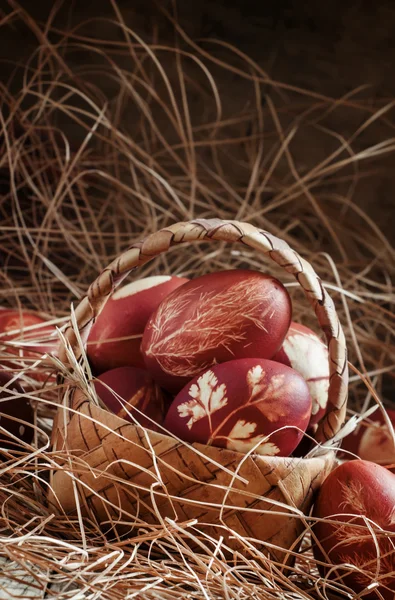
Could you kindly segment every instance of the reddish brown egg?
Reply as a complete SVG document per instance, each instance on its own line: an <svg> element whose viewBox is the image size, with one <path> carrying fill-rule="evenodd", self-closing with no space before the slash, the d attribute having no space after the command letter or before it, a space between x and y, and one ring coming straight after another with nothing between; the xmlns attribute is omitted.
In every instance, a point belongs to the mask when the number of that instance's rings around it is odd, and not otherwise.
<svg viewBox="0 0 395 600"><path fill-rule="evenodd" d="M30 369L28 368L45 354L57 354L58 343L58 339L55 333L55 329L52 325L48 325L45 319L31 311L18 311L7 309L0 311L0 328L1 368L12 371L19 371L22 369L32 378L38 381L45 381L51 374L41 369ZM19 357L14 360L10 357ZM44 363L40 363L41 368Z"/></svg>
<svg viewBox="0 0 395 600"><path fill-rule="evenodd" d="M385 422L382 412L378 410L367 420L362 422L355 431L348 435L342 442L342 450L347 450L342 454L348 458L353 458L348 452L355 454L361 458L367 460L383 465L390 465L395 469L395 448L393 438ZM387 409L388 415L395 428L395 410Z"/></svg>
<svg viewBox="0 0 395 600"><path fill-rule="evenodd" d="M216 364L239 358L271 358L282 343L289 326L291 317L291 303L289 295L282 284L274 278L254 271L233 270L208 274L191 281L169 295L160 305L147 324L142 341L142 350L147 368L162 387L176 393L197 374Z"/></svg>
<svg viewBox="0 0 395 600"><path fill-rule="evenodd" d="M164 423L166 429L181 439L190 443L197 442L223 447L245 453L253 449L258 454L286 456L290 455L299 442L308 424L311 413L311 400L307 385L301 376L291 368L266 359L238 359L214 366L192 380L177 396L171 404Z"/></svg>
<svg viewBox="0 0 395 600"><path fill-rule="evenodd" d="M99 373L122 366L144 367L144 362L140 350L142 335L147 322L153 312L168 294L188 281L184 278L173 276L154 276L135 281L116 290L106 304L93 326L88 339L87 352L89 360L95 371Z"/></svg>
<svg viewBox="0 0 395 600"><path fill-rule="evenodd" d="M372 585L371 592L363 595L364 598L393 600L395 589L395 549L394 545L395 523L395 475L383 467L367 461L358 461L344 462L328 476L321 488L314 509L314 517L324 520L315 523L313 530L318 543L314 544L314 552L317 559L329 564L329 567L321 567L322 573L331 578L341 577L344 583L357 593L361 592ZM339 566L334 570L330 570L331 565Z"/></svg>
<svg viewBox="0 0 395 600"><path fill-rule="evenodd" d="M162 393L159 387L145 370L133 367L121 367L102 373L94 383L98 396L111 411L128 421L135 423L136 421L148 429L160 430L154 425L163 423L164 418L167 407Z"/></svg>
<svg viewBox="0 0 395 600"><path fill-rule="evenodd" d="M312 414L310 426L317 424L325 413L328 399L329 379L329 362L328 349L314 332L310 329L297 323L292 322L284 340L283 344L279 351L273 356L273 360L291 367L300 373L304 378L308 385L312 399Z"/></svg>
<svg viewBox="0 0 395 600"><path fill-rule="evenodd" d="M0 312L0 343L12 340L16 342L20 342L20 347L16 348L8 346L8 351L16 354L22 351L24 356L32 358L39 358L42 354L49 353L56 353L58 342L58 338L54 335L55 329L52 325L48 325L46 321L36 313L31 311L20 311L5 309Z"/></svg>
<svg viewBox="0 0 395 600"><path fill-rule="evenodd" d="M26 444L30 444L33 438L33 428L29 425L33 424L33 411L29 402L23 395L24 391L17 381L12 381L13 376L4 371L0 371L0 456L2 449L11 450L21 450L21 444L17 442L20 440Z"/></svg>

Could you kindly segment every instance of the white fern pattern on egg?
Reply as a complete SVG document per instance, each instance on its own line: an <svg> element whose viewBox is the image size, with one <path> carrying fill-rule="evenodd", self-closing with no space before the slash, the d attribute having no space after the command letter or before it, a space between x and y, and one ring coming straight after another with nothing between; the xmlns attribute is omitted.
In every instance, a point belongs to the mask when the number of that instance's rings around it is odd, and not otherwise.
<svg viewBox="0 0 395 600"><path fill-rule="evenodd" d="M246 406L254 404L262 404L263 411L266 418L273 422L287 415L287 409L285 404L279 401L283 399L286 395L292 394L292 382L285 383L285 377L283 374L273 375L268 383L266 383L266 374L261 365L256 365L249 370L247 374L247 379L250 395Z"/></svg>
<svg viewBox="0 0 395 600"><path fill-rule="evenodd" d="M199 377L196 384L191 385L189 389L189 394L192 399L179 405L177 408L180 417L189 419L187 426L190 430L196 422L205 417L209 418L211 428L211 422L210 415L227 405L228 399L226 395L227 392L225 384L218 385L218 380L213 371L208 370Z"/></svg>
<svg viewBox="0 0 395 600"><path fill-rule="evenodd" d="M259 454L272 456L276 455L281 451L274 443L270 442L267 436L263 435L253 435L256 430L257 424L240 419L236 423L227 437L226 447L229 449L245 453L254 448ZM257 446L259 442L259 448Z"/></svg>
<svg viewBox="0 0 395 600"><path fill-rule="evenodd" d="M228 393L225 383L219 384L218 379L213 370L208 370L199 377L196 383L191 385L188 390L190 399L176 407L180 417L188 419L186 425L190 431L193 426L203 418L208 418L208 431L207 444L224 445L228 448L242 452L247 452L256 446L256 451L260 454L275 456L280 453L279 447L271 441L265 433L256 434L258 423L253 420L243 418L243 410L253 408L261 413L267 421L275 422L288 414L288 403L281 400L293 393L293 386L292 381L287 381L283 374L274 375L269 378L261 365L257 364L251 367L245 374L247 398L244 402L237 404L218 422L218 418L214 427L211 418L214 413L228 405ZM226 433L234 420L236 420L230 432Z"/></svg>

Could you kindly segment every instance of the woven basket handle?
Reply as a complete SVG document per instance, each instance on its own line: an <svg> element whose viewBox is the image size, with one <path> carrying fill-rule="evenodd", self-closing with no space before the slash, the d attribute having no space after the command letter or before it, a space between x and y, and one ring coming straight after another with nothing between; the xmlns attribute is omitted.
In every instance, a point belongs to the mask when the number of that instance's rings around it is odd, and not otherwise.
<svg viewBox="0 0 395 600"><path fill-rule="evenodd" d="M329 351L330 369L330 382L328 394L328 408L325 416L321 421L315 436L318 442L324 442L332 438L339 430L345 420L348 384L347 354L344 334L332 300L324 288L321 281L310 264L289 247L286 242L250 224L236 221L226 221L218 219L197 219L189 222L181 222L167 227L134 244L106 268L101 273L89 288L87 294L75 310L76 319L82 342L86 343L92 324L103 308L109 296L131 271L148 262L171 247L180 244L198 241L211 241L240 242L263 253L288 272L293 274L303 289L316 314L321 327L326 336ZM65 336L77 358L82 354L74 331L69 323L65 331ZM61 361L68 363L64 345L59 349Z"/></svg>

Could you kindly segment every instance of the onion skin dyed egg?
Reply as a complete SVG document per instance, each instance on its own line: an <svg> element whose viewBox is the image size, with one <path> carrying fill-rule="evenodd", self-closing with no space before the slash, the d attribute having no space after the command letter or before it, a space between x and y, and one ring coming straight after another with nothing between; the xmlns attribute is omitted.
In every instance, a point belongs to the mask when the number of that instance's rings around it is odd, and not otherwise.
<svg viewBox="0 0 395 600"><path fill-rule="evenodd" d="M382 412L378 410L367 421L363 421L356 430L347 436L342 443L342 450L347 450L341 455L348 459L353 458L348 452L355 454L362 459L386 466L391 466L391 470L395 471L395 448L392 436L385 421ZM395 410L387 409L387 413L395 428Z"/></svg>
<svg viewBox="0 0 395 600"><path fill-rule="evenodd" d="M44 382L54 377L53 371L47 369L43 371L41 367L46 366L40 362L40 369L30 369L30 367L45 354L57 355L59 342L55 332L55 327L47 324L46 320L34 312L30 311L18 311L7 309L0 311L0 345L2 355L0 368L16 373L23 369L28 376L38 382ZM15 342L15 346L6 343L11 341ZM12 354L17 358L12 361ZM32 329L26 328L35 327Z"/></svg>
<svg viewBox="0 0 395 600"><path fill-rule="evenodd" d="M286 366L264 359L238 359L214 366L195 378L176 396L167 413L164 426L169 432L189 443L197 442L226 448L244 453L254 448L254 453L265 455L289 456L298 444L308 424L311 414L311 399L306 382L297 372ZM289 429L277 430L290 425Z"/></svg>
<svg viewBox="0 0 395 600"><path fill-rule="evenodd" d="M316 559L334 565L346 564L355 566L355 570L342 566L331 572L327 567L321 567L321 572L331 578L342 577L343 583L358 593L377 581L379 594L372 589L371 593L364 594L362 598L393 600L395 591L395 549L393 545L395 532L395 475L383 467L367 461L356 460L341 464L324 481L315 504L313 516L325 520L314 523L313 532L319 543L314 543L313 548ZM369 521L371 532L363 519L358 515L364 515ZM334 520L335 524L328 523L325 519ZM381 561L377 560L379 549Z"/></svg>
<svg viewBox="0 0 395 600"><path fill-rule="evenodd" d="M317 424L325 414L328 400L329 378L329 358L328 349L314 332L309 328L292 321L281 348L271 359L291 367L301 374L304 378L308 385L312 399L312 415L310 425L311 427Z"/></svg>
<svg viewBox="0 0 395 600"><path fill-rule="evenodd" d="M133 423L137 422L148 429L162 431L154 423L162 425L167 407L164 397L159 387L152 379L148 373L142 369L131 367L120 367L101 374L94 382L95 389L99 397L110 410L122 418ZM134 406L139 410L133 410Z"/></svg>
<svg viewBox="0 0 395 600"><path fill-rule="evenodd" d="M25 393L23 389L17 381L10 383L14 377L4 371L0 371L0 452L2 449L11 450L21 450L17 440L30 444L33 438L34 430L27 424L33 424L34 416L33 410L28 400L24 397L17 395ZM5 432L8 432L18 439L16 440Z"/></svg>
<svg viewBox="0 0 395 600"><path fill-rule="evenodd" d="M281 345L288 329L291 318L291 301L287 291L278 280L255 271L241 270L232 270L208 274L191 281L169 295L160 305L147 324L142 341L142 350L147 368L162 387L175 394L195 376L213 365L240 358L271 358Z"/></svg>
<svg viewBox="0 0 395 600"><path fill-rule="evenodd" d="M31 311L20 311L5 309L0 312L0 334L7 334L0 337L0 344L4 341L11 341L9 340L21 341L21 347L24 356L32 358L37 358L46 353L51 353L56 354L58 345L58 339L54 336L52 340L49 336L55 332L55 328L51 325L47 325L45 320L37 314ZM8 346L7 351L15 354L19 354L19 349ZM35 341L27 346L23 346L24 342ZM33 329L26 329L34 326L38 326Z"/></svg>
<svg viewBox="0 0 395 600"><path fill-rule="evenodd" d="M122 366L132 366L144 368L144 361L140 351L141 340L147 321L162 301L168 294L190 280L174 276L154 276L135 281L117 289L109 299L91 329L88 340L87 353L90 363L97 374Z"/></svg>

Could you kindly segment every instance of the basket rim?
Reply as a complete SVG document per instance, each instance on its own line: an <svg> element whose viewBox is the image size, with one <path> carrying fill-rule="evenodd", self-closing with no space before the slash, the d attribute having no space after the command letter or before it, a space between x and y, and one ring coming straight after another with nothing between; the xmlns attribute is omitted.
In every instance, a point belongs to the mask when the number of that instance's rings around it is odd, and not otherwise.
<svg viewBox="0 0 395 600"><path fill-rule="evenodd" d="M171 434L164 432L151 430L138 423L131 422L99 405L94 404L94 411L103 415L104 419L100 420L100 424L111 431L115 428L114 425L119 421L119 427L131 429L139 432L139 437L144 436L146 431L149 430L149 436L153 438L168 439L178 442L178 438ZM335 451L333 447L328 447L323 451L316 455L308 456L276 456L265 455L248 451L247 455L256 461L272 463L274 466L283 463L290 466L301 461L312 464L322 460L322 457L329 458L332 454L335 458ZM71 395L71 399L69 403L67 426L72 421L81 417L81 408L84 403L92 404L88 396L81 389L74 387L70 387L69 392ZM241 461L245 458L246 454L236 450L209 445L198 442L189 443L181 440L179 440L180 447L184 446L207 456L207 449L214 448L215 451L220 450L222 454L231 455L237 457ZM82 418L90 420L94 423L95 419L91 416L84 414ZM86 448L87 453L93 452L98 446L91 448ZM109 419L108 415L110 415L110 424L106 425L105 420Z"/></svg>

